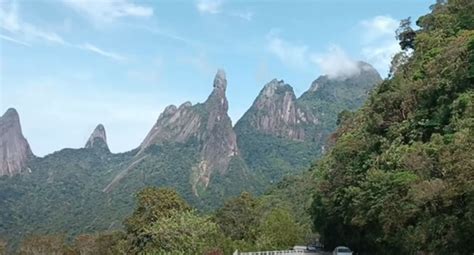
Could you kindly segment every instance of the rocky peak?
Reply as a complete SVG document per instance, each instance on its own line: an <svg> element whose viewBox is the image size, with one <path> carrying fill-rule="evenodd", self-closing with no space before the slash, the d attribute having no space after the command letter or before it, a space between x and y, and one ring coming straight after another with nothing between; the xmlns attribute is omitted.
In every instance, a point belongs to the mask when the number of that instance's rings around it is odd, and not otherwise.
<svg viewBox="0 0 474 255"><path fill-rule="evenodd" d="M226 98L226 94L227 83L226 76L225 72L221 69L219 69L216 74L214 80L213 86L214 88L212 92L204 104L208 111L216 111L227 114L228 109L228 102Z"/></svg>
<svg viewBox="0 0 474 255"><path fill-rule="evenodd" d="M281 97L288 97L288 99L290 99L294 101L296 98L293 89L290 85L286 84L285 84L283 80L278 81L277 79L273 79L273 80L266 84L262 90L261 91L256 101L261 101L274 100Z"/></svg>
<svg viewBox="0 0 474 255"><path fill-rule="evenodd" d="M11 176L23 172L27 167L27 162L33 155L33 154L27 141L22 134L21 126L19 116L16 110L10 107L0 119L0 176L5 175Z"/></svg>
<svg viewBox="0 0 474 255"><path fill-rule="evenodd" d="M100 148L104 149L109 150L107 143L106 132L104 126L100 123L94 130L87 142L85 146L86 149L96 148Z"/></svg>
<svg viewBox="0 0 474 255"><path fill-rule="evenodd" d="M227 85L226 75L224 70L220 69L219 69L216 74L214 80L213 87L216 89L221 90L225 92Z"/></svg>
<svg viewBox="0 0 474 255"><path fill-rule="evenodd" d="M186 102L180 105L179 108L187 108L192 107L192 103L190 101L186 101Z"/></svg>
<svg viewBox="0 0 474 255"><path fill-rule="evenodd" d="M185 143L193 139L198 140L201 161L197 167L197 172L192 176L198 176L193 181L194 188L199 184L208 185L211 175L217 171L222 174L226 172L232 157L239 155L239 151L237 147L236 136L233 130L231 120L227 114L228 108L228 104L225 93L227 85L226 76L224 70L218 70L213 83L213 90L208 98L204 103L193 105L187 101L177 108L173 105L167 107L158 119L156 123L141 144L139 154L143 153L149 146L166 142Z"/></svg>
<svg viewBox="0 0 474 255"><path fill-rule="evenodd" d="M247 125L261 132L278 136L294 140L303 140L306 136L302 125L309 124L316 124L317 120L298 106L297 99L291 86L287 84L282 80L279 81L275 79L265 85L251 107L237 124L235 129L240 129Z"/></svg>
<svg viewBox="0 0 474 255"><path fill-rule="evenodd" d="M169 116L172 115L176 113L178 109L175 105L171 105L167 106L164 110L162 114L165 116Z"/></svg>

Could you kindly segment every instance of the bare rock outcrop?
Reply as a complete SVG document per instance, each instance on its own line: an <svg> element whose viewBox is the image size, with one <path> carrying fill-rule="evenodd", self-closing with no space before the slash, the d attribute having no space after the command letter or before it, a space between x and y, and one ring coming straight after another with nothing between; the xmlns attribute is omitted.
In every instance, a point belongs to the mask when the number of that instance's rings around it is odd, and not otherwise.
<svg viewBox="0 0 474 255"><path fill-rule="evenodd" d="M193 139L198 142L200 154L200 161L193 173L193 188L200 184L207 188L210 181L211 175L217 172L224 175L229 168L229 164L232 158L239 155L239 151L237 146L236 135L233 129L231 120L228 115L228 102L226 98L226 92L227 84L226 75L223 70L218 70L213 82L213 91L205 102L193 105L189 102L184 103L178 107L171 105L167 107L161 115L140 146L138 154L142 154L151 145L167 142L185 143Z"/></svg>
<svg viewBox="0 0 474 255"><path fill-rule="evenodd" d="M109 151L108 145L107 142L106 132L104 126L100 123L94 130L93 132L86 143L84 148L88 149L97 148L105 149L105 150Z"/></svg>
<svg viewBox="0 0 474 255"><path fill-rule="evenodd" d="M319 121L311 113L304 110L298 103L292 87L281 80L274 79L265 85L249 110L244 115L236 126L237 129L246 127L264 133L293 140L304 140L307 135L304 130L305 125L316 125Z"/></svg>
<svg viewBox="0 0 474 255"><path fill-rule="evenodd" d="M33 154L27 141L23 135L18 114L16 110L10 107L0 119L0 176L6 175L11 176L30 170L27 167L28 160L32 158Z"/></svg>

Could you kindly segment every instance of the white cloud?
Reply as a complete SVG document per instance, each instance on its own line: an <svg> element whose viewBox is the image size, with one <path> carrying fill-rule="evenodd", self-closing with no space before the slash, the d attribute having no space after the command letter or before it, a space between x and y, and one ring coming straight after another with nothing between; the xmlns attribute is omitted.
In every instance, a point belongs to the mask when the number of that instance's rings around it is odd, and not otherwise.
<svg viewBox="0 0 474 255"><path fill-rule="evenodd" d="M360 27L362 31L361 35L362 51L361 53L363 57L377 69L382 75L382 76L387 74L390 66L391 59L396 53L400 51L400 48L396 39L395 38L395 31L399 25L398 21L389 16L377 16L367 20L360 21Z"/></svg>
<svg viewBox="0 0 474 255"><path fill-rule="evenodd" d="M223 6L224 2L224 0L196 0L196 9L202 14L212 14L210 15L220 14L223 16L225 16L237 18L247 21L251 22L254 16L254 12L253 12L249 10L245 11L239 10L224 10Z"/></svg>
<svg viewBox="0 0 474 255"><path fill-rule="evenodd" d="M367 60L369 62L377 69L381 72L382 76L387 74L390 66L391 61L393 57L396 53L400 52L400 45L396 42L385 42L378 45L374 44L366 46L362 48L362 54Z"/></svg>
<svg viewBox="0 0 474 255"><path fill-rule="evenodd" d="M358 63L347 55L339 46L331 46L327 52L323 54L315 54L311 56L311 61L317 65L323 74L327 74L329 78L345 78L360 74L360 69Z"/></svg>
<svg viewBox="0 0 474 255"><path fill-rule="evenodd" d="M308 46L299 44L296 44L289 41L283 39L274 33L272 31L267 37L267 43L266 47L269 52L273 54L284 64L294 68L306 68L308 64Z"/></svg>
<svg viewBox="0 0 474 255"><path fill-rule="evenodd" d="M316 52L311 49L305 44L291 42L278 36L279 31L273 29L267 36L267 40L266 49L280 60L284 65L299 70L310 70L317 66L321 74L330 76L328 78L346 78L360 73L360 68L358 62L350 57L343 49L336 45L330 46L326 52Z"/></svg>
<svg viewBox="0 0 474 255"><path fill-rule="evenodd" d="M136 4L135 4L127 0L63 0L65 3L77 11L87 16L96 22L110 22L120 18L127 17L148 17L153 15L153 8Z"/></svg>
<svg viewBox="0 0 474 255"><path fill-rule="evenodd" d="M196 4L196 7L199 12L203 14L216 14L221 12L222 2L222 0L198 0Z"/></svg>
<svg viewBox="0 0 474 255"><path fill-rule="evenodd" d="M8 6L5 2L5 4L0 6L0 27L4 30L21 37L25 40L29 41L34 40L38 40L45 41L51 43L62 44L66 44L62 37L57 34L53 32L46 31L37 27L32 24L25 22L21 20L18 14L18 7L15 2L11 2Z"/></svg>
<svg viewBox="0 0 474 255"><path fill-rule="evenodd" d="M395 37L395 30L398 28L399 22L389 16L377 16L369 20L364 20L360 23L364 31L363 35L363 39L368 42L371 42L378 39L384 39L387 37Z"/></svg>
<svg viewBox="0 0 474 255"><path fill-rule="evenodd" d="M44 30L32 24L22 20L19 14L17 2L10 2L9 5L0 6L0 28L17 37L22 38L20 39L14 38L8 35L0 34L0 39L9 41L26 46L31 46L30 43L38 41L75 48L88 51L117 61L122 61L126 59L119 54L102 49L89 43L79 45L67 41L62 37L56 33Z"/></svg>
<svg viewBox="0 0 474 255"><path fill-rule="evenodd" d="M99 48L97 46L87 43L84 44L79 46L77 46L81 49L92 52L111 59L118 61L124 61L126 58L116 53L107 51Z"/></svg>
<svg viewBox="0 0 474 255"><path fill-rule="evenodd" d="M18 44L29 47L31 46L27 43L16 39L2 34L0 34L0 39L1 39L12 42Z"/></svg>
<svg viewBox="0 0 474 255"><path fill-rule="evenodd" d="M190 46L197 46L200 44L199 42L189 38L183 36L171 30L164 29L162 26L132 26L135 28L141 29L159 36L183 43Z"/></svg>

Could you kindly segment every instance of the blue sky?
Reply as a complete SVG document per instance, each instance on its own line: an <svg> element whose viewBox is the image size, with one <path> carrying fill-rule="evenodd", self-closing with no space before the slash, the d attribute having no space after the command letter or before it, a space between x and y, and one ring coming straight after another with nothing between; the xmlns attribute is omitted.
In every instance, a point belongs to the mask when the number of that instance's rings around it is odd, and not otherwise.
<svg viewBox="0 0 474 255"><path fill-rule="evenodd" d="M355 60L364 60L375 66L385 77L392 54L399 50L393 35L400 19L410 16L414 19L426 13L432 1L418 0L359 0L275 0L194 0L137 1L127 0L0 0L0 109L2 113L12 106L19 111L24 134L29 141L34 153L41 156L63 148L78 148L84 145L89 135L98 123L104 123L107 132L109 145L113 152L127 151L138 146L165 107L170 104L178 105L187 100L195 103L204 101L212 89L212 81L217 68L223 68L227 72L228 86L229 113L234 123L249 107L262 87L273 78L281 79L293 86L297 95L308 89L312 81L322 74L348 75Z"/></svg>

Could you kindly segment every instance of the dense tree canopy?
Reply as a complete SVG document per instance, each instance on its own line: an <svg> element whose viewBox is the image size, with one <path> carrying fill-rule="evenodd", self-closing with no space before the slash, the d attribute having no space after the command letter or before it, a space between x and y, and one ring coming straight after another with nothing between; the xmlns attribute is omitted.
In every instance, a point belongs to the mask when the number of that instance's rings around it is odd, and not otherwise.
<svg viewBox="0 0 474 255"><path fill-rule="evenodd" d="M419 28L413 41L414 51L403 55L392 70L393 74L376 89L364 107L353 115L349 121L344 121L335 136L336 142L326 157L314 168L317 187L312 210L315 229L319 231L327 247L345 244L359 251L375 254L413 254L417 252L440 254L471 254L474 250L474 134L474 2L469 0L440 1L432 7L432 12L416 21ZM405 23L401 31L409 31Z"/></svg>
<svg viewBox="0 0 474 255"><path fill-rule="evenodd" d="M160 224L162 220L166 220L178 213L187 212L192 208L182 199L176 191L165 188L145 188L137 194L137 207L131 216L125 222L125 224L129 239L132 244L132 251L140 252L147 248L154 242L152 234L149 230L151 224Z"/></svg>
<svg viewBox="0 0 474 255"><path fill-rule="evenodd" d="M261 214L259 208L258 201L248 193L244 192L238 197L231 199L225 203L223 207L217 210L215 217L215 220L225 235L230 237L233 240L241 240L248 241L256 239L258 222Z"/></svg>
<svg viewBox="0 0 474 255"><path fill-rule="evenodd" d="M284 250L292 247L300 241L302 240L304 231L301 225L297 224L289 210L282 208L275 208L266 215L260 225L258 238L257 239L257 247L261 250Z"/></svg>

